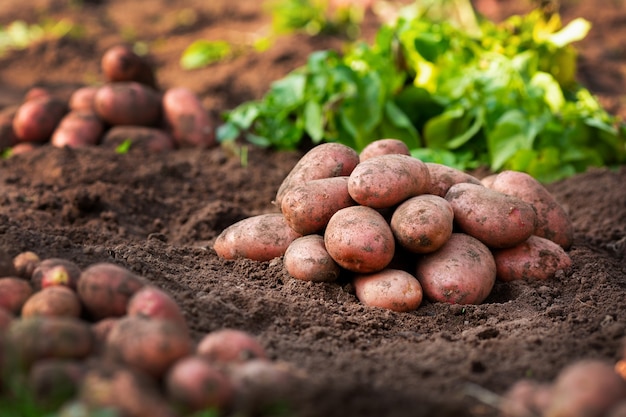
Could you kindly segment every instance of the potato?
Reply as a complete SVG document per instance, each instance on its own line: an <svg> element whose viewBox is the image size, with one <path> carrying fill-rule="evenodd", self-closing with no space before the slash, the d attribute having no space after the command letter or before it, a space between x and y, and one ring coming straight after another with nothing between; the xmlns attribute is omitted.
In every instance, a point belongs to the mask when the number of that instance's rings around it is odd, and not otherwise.
<svg viewBox="0 0 626 417"><path fill-rule="evenodd" d="M15 274L19 277L27 280L31 280L34 271L38 266L41 261L40 257L35 253L31 251L25 251L21 252L13 258L13 265L15 269Z"/></svg>
<svg viewBox="0 0 626 417"><path fill-rule="evenodd" d="M348 191L348 176L339 176L308 181L298 186L291 187L284 195L281 204L281 210L288 225L299 234L306 235L322 231L334 213L341 209L355 204Z"/></svg>
<svg viewBox="0 0 626 417"><path fill-rule="evenodd" d="M418 280L408 272L401 270L387 268L377 273L362 275L356 275L353 280L356 295L360 302L367 306L378 307L399 312L406 312L416 310L422 302L423 294L421 286Z"/></svg>
<svg viewBox="0 0 626 417"><path fill-rule="evenodd" d="M32 273L31 282L36 291L49 286L66 286L72 289L76 289L82 272L79 266L72 261L61 258L50 258L42 260Z"/></svg>
<svg viewBox="0 0 626 417"><path fill-rule="evenodd" d="M178 147L196 147L207 148L216 146L217 144L213 122L208 111L204 107L198 96L190 90L184 87L174 87L166 90L163 96L163 110L164 118L174 140Z"/></svg>
<svg viewBox="0 0 626 417"><path fill-rule="evenodd" d="M341 271L339 266L329 254L325 247L323 236L312 234L295 239L288 247L284 255L283 262L285 269L291 277L305 281L320 282L331 282L336 280L339 276Z"/></svg>
<svg viewBox="0 0 626 417"><path fill-rule="evenodd" d="M4 278L0 278L0 308L6 309L8 311L13 314L19 314L23 305L33 292L33 288L29 282L23 279L15 277L6 277Z"/></svg>
<svg viewBox="0 0 626 417"><path fill-rule="evenodd" d="M93 334L88 323L79 319L71 317L40 317L14 319L6 334L8 351L16 357L16 363L25 368L29 368L39 360L51 358L66 359L83 359L92 353L94 346Z"/></svg>
<svg viewBox="0 0 626 417"><path fill-rule="evenodd" d="M157 379L161 378L176 361L191 354L193 350L193 343L188 333L187 329L174 322L167 320L153 319L140 316L127 316L122 318L112 327L107 338L105 355L120 363L138 369Z"/></svg>
<svg viewBox="0 0 626 417"><path fill-rule="evenodd" d="M431 183L427 193L439 196L444 197L451 186L458 183L470 183L480 185L481 181L477 178L463 171L442 164L430 162L425 162L426 165L429 171Z"/></svg>
<svg viewBox="0 0 626 417"><path fill-rule="evenodd" d="M24 101L29 101L34 99L38 99L44 97L50 97L52 96L51 92L47 88L41 87L32 87L27 90L27 91L24 96Z"/></svg>
<svg viewBox="0 0 626 417"><path fill-rule="evenodd" d="M81 313L81 304L76 293L70 288L63 286L51 286L46 287L30 296L23 305L21 312L21 317L25 318L37 316L44 316L48 317L52 316L65 317L79 317Z"/></svg>
<svg viewBox="0 0 626 417"><path fill-rule="evenodd" d="M533 235L524 242L513 247L504 249L492 250L496 264L497 276L499 280L507 282L517 280L546 280L554 277L557 271L568 271L572 264L572 260L562 247L550 240Z"/></svg>
<svg viewBox="0 0 626 417"><path fill-rule="evenodd" d="M196 354L201 357L211 362L220 363L225 363L242 362L254 359L268 359L266 351L256 338L251 334L242 330L226 328L207 333L199 342L196 348Z"/></svg>
<svg viewBox="0 0 626 417"><path fill-rule="evenodd" d="M91 329L94 336L95 348L98 354L103 352L106 345L106 341L111 330L122 317L109 317L97 321L91 324Z"/></svg>
<svg viewBox="0 0 626 417"><path fill-rule="evenodd" d="M135 293L145 285L142 279L124 267L110 263L105 262L93 264L82 271L77 287L77 291L80 299L83 304L85 309L93 319L97 320L108 317L118 317L126 314L128 301Z"/></svg>
<svg viewBox="0 0 626 417"><path fill-rule="evenodd" d="M57 98L50 96L43 96L26 101L20 105L13 120L13 129L19 142L44 142L48 141L59 123L68 110L65 102Z"/></svg>
<svg viewBox="0 0 626 417"><path fill-rule="evenodd" d="M13 120L19 106L9 106L11 107L6 107L0 110L0 151L10 148L17 143L18 140L15 134L13 127Z"/></svg>
<svg viewBox="0 0 626 417"><path fill-rule="evenodd" d="M496 265L492 254L488 248L476 238L462 233L453 233L448 241L438 251L424 255L417 263L416 270L416 276L420 283L426 297L435 302L443 302L451 304L481 304L491 292L496 280Z"/></svg>
<svg viewBox="0 0 626 417"><path fill-rule="evenodd" d="M106 122L112 125L128 125L151 126L155 124L159 119L161 115L161 97L155 90L142 84L135 82L116 82L103 85L98 90L94 98L94 108L98 116Z"/></svg>
<svg viewBox="0 0 626 417"><path fill-rule="evenodd" d="M552 395L552 388L550 384L537 382L529 379L523 379L518 381L505 392L499 405L501 417L531 417L542 416L549 402Z"/></svg>
<svg viewBox="0 0 626 417"><path fill-rule="evenodd" d="M10 325L14 318L14 316L10 311L5 308L0 307L0 335L9 328Z"/></svg>
<svg viewBox="0 0 626 417"><path fill-rule="evenodd" d="M55 411L66 402L74 398L79 391L81 381L86 371L86 367L84 363L78 360L64 359L46 359L35 363L29 372L28 377L27 386L38 406L49 411Z"/></svg>
<svg viewBox="0 0 626 417"><path fill-rule="evenodd" d="M82 111L95 112L94 101L95 95L99 88L99 86L91 85L78 88L70 95L68 106L70 111Z"/></svg>
<svg viewBox="0 0 626 417"><path fill-rule="evenodd" d="M126 45L115 45L106 50L101 59L101 67L105 80L109 82L118 82L133 81L141 83L156 89L157 87L155 74L153 69L145 58L135 53L131 47Z"/></svg>
<svg viewBox="0 0 626 417"><path fill-rule="evenodd" d="M208 409L223 411L231 405L234 394L233 384L223 371L202 357L196 356L188 356L175 363L168 372L165 378L165 389L168 400L186 412L190 412Z"/></svg>
<svg viewBox="0 0 626 417"><path fill-rule="evenodd" d="M62 118L52 135L50 141L53 146L62 147L78 148L88 146L94 146L98 144L104 131L104 124L96 114L92 111L81 110L79 111L71 111Z"/></svg>
<svg viewBox="0 0 626 417"><path fill-rule="evenodd" d="M361 151L359 155L360 163L372 157L387 154L396 154L411 155L409 148L404 142L398 139L388 138L383 139L379 139L372 142L365 146Z"/></svg>
<svg viewBox="0 0 626 417"><path fill-rule="evenodd" d="M561 370L553 384L552 395L544 415L550 417L566 416L571 417L602 417L614 406L626 397L626 382L614 370L612 364L596 359L583 359L569 365Z"/></svg>
<svg viewBox="0 0 626 417"><path fill-rule="evenodd" d="M453 232L454 214L451 206L444 198L434 195L427 194L413 197L403 202L394 210L390 223L391 229L398 243L404 248L413 253L430 253L440 248L449 238Z"/></svg>
<svg viewBox="0 0 626 417"><path fill-rule="evenodd" d="M357 203L374 208L386 208L394 206L411 197L425 193L428 189L430 182L429 172L424 162L411 156L398 154L389 154L372 157L357 165L349 176L348 187L349 194Z"/></svg>
<svg viewBox="0 0 626 417"><path fill-rule="evenodd" d="M353 169L359 162L359 157L356 151L348 146L337 143L323 143L314 147L301 158L287 175L281 184L276 194L275 203L278 207L281 207L282 199L285 193L291 188L311 180L325 178L344 176L349 176Z"/></svg>
<svg viewBox="0 0 626 417"><path fill-rule="evenodd" d="M339 266L351 271L359 273L370 273L382 270L390 263L394 255L395 247L395 240L390 227L383 216L373 208L364 206L352 206L337 211L330 219L324 234L324 243L327 251Z"/></svg>
<svg viewBox="0 0 626 417"><path fill-rule="evenodd" d="M491 248L501 248L512 247L523 242L533 234L536 223L536 213L531 205L517 198L488 188L481 185L466 183L459 183L452 186L446 194L445 198L453 207L455 223L463 232L476 238L486 245Z"/></svg>
<svg viewBox="0 0 626 417"><path fill-rule="evenodd" d="M559 204L554 196L537 180L527 173L509 170L501 172L494 177L493 182L489 187L490 188L518 198L532 205L536 211L537 219L535 228L533 234L550 240L558 244L565 249L569 249L573 242L574 231L572 222L563 207Z"/></svg>
<svg viewBox="0 0 626 417"><path fill-rule="evenodd" d="M141 316L149 318L158 319L169 320L174 322L185 328L187 327L187 323L181 308L176 302L168 293L161 289L152 285L146 285L133 294L129 300L127 306L127 314L130 316Z"/></svg>
<svg viewBox="0 0 626 417"><path fill-rule="evenodd" d="M290 243L301 235L289 227L282 213L268 213L250 217L235 223L224 229L216 239L213 248L220 257L227 259L245 258L258 261L268 261L277 257L283 256Z"/></svg>
<svg viewBox="0 0 626 417"><path fill-rule="evenodd" d="M130 143L129 151L139 150L144 152L155 153L167 152L175 149L175 143L173 138L168 133L161 129L141 126L115 126L106 131L101 142L102 147L116 148L128 140Z"/></svg>
<svg viewBox="0 0 626 417"><path fill-rule="evenodd" d="M19 142L10 148L9 156L11 156L28 153L41 147L42 147L42 144L38 144L26 142Z"/></svg>

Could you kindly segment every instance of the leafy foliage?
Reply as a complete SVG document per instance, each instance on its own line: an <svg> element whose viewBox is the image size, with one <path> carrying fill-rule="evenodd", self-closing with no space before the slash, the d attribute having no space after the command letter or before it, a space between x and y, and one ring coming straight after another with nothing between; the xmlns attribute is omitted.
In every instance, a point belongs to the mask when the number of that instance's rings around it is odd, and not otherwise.
<svg viewBox="0 0 626 417"><path fill-rule="evenodd" d="M619 164L626 161L625 137L626 129L622 121L606 112L593 95L576 81L576 51L571 43L583 38L589 29L589 22L578 18L563 27L558 13L547 17L539 9L522 16L514 16L499 25L486 19L475 19L470 27L455 21L432 18L433 12L413 7L405 9L395 23L380 27L373 45L355 43L342 55L335 51L318 51L311 54L306 64L273 83L263 99L244 103L224 114L225 124L219 128L218 137L221 141L232 140L242 135L251 143L282 149L294 149L307 136L315 143L326 141L340 142L359 150L372 141L383 137L394 137L406 142L414 155L424 160L440 162L463 169L486 165L493 170L513 169L527 172L543 181L553 181L585 170L588 166Z"/></svg>

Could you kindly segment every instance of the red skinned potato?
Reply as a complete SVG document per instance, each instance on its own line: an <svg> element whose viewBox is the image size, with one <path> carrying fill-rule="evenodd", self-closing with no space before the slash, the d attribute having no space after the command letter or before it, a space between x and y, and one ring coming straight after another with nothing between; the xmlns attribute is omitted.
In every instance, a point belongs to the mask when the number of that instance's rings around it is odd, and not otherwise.
<svg viewBox="0 0 626 417"><path fill-rule="evenodd" d="M102 146L116 149L126 141L130 141L129 151L133 151L138 150L150 153L159 153L173 150L176 146L173 138L168 133L161 129L142 126L114 126L107 130L102 139L101 144Z"/></svg>
<svg viewBox="0 0 626 417"><path fill-rule="evenodd" d="M163 377L169 368L178 360L189 355L193 352L193 343L186 328L177 323L167 320L155 319L139 316L126 316L117 321L108 334L105 355L120 363L140 370L157 379Z"/></svg>
<svg viewBox="0 0 626 417"><path fill-rule="evenodd" d="M133 81L141 83L156 89L157 85L154 71L148 62L145 58L135 53L131 47L126 45L115 45L106 50L101 59L101 67L105 80L109 82L122 82Z"/></svg>
<svg viewBox="0 0 626 417"><path fill-rule="evenodd" d="M78 318L81 313L81 304L76 293L70 288L63 286L52 286L46 287L30 296L24 304L21 311L21 318L40 316L49 317L53 316L60 317L73 317Z"/></svg>
<svg viewBox="0 0 626 417"><path fill-rule="evenodd" d="M28 100L21 104L17 111L13 120L13 129L19 142L44 142L48 141L61 120L67 112L67 105L64 101L52 96L43 96Z"/></svg>
<svg viewBox="0 0 626 417"><path fill-rule="evenodd" d="M165 378L165 390L169 401L186 412L191 412L208 409L224 411L231 405L234 395L234 387L231 381L223 371L202 357L192 355L181 359L172 366Z"/></svg>
<svg viewBox="0 0 626 417"><path fill-rule="evenodd" d="M89 146L94 146L98 144L104 131L104 124L96 114L92 111L81 110L79 111L71 111L65 115L53 133L50 140L52 145L58 147L64 147L77 148Z"/></svg>
<svg viewBox="0 0 626 417"><path fill-rule="evenodd" d="M391 269L386 269L376 273L364 275L356 275L353 280L353 284L356 291L356 295L360 302L367 306L378 307L399 312L406 312L416 310L422 302L423 294L421 286L419 282L414 276L403 270Z"/></svg>
<svg viewBox="0 0 626 417"><path fill-rule="evenodd" d="M567 271L572 266L572 261L570 257L561 246L550 240L533 235L524 242L513 247L504 249L492 250L496 264L497 274L498 279L505 282L517 280L546 280L554 277L558 270Z"/></svg>
<svg viewBox="0 0 626 417"><path fill-rule="evenodd" d="M93 319L98 320L108 317L119 317L127 314L127 305L130 298L145 285L143 280L129 270L121 266L114 264L105 262L91 265L82 271L77 287L77 291L80 299L86 311Z"/></svg>
<svg viewBox="0 0 626 417"><path fill-rule="evenodd" d="M95 95L99 88L99 86L92 85L94 86L87 86L81 87L75 90L70 96L68 105L70 111L83 111L94 112L94 101Z"/></svg>
<svg viewBox="0 0 626 417"><path fill-rule="evenodd" d="M440 248L449 238L453 232L454 214L451 206L444 198L434 195L426 194L410 198L402 203L394 210L390 223L391 229L399 244L406 249L414 253L430 253Z"/></svg>
<svg viewBox="0 0 626 417"><path fill-rule="evenodd" d="M355 204L348 191L348 176L339 176L308 181L298 186L294 186L282 197L281 210L288 225L299 234L306 235L322 231L334 213L341 209Z"/></svg>
<svg viewBox="0 0 626 417"><path fill-rule="evenodd" d="M112 125L129 125L150 126L155 125L161 115L161 98L157 91L145 85L135 82L116 82L103 85L98 90L94 98L94 108L98 116L106 122Z"/></svg>
<svg viewBox="0 0 626 417"><path fill-rule="evenodd" d="M27 386L31 393L37 405L51 412L57 410L66 402L74 398L78 391L83 377L86 371L86 367L84 363L78 360L66 359L47 359L36 362L30 370L28 374Z"/></svg>
<svg viewBox="0 0 626 417"><path fill-rule="evenodd" d="M370 143L363 148L359 155L360 163L372 157L387 154L396 154L411 155L410 151L406 143L398 139L388 138L383 139L379 139Z"/></svg>
<svg viewBox="0 0 626 417"><path fill-rule="evenodd" d="M0 278L0 307L8 311L13 314L19 314L25 302L33 293L33 289L30 283L23 279L15 277L7 277L3 278Z"/></svg>
<svg viewBox="0 0 626 417"><path fill-rule="evenodd" d="M141 316L155 319L170 320L184 327L187 326L186 320L180 307L172 297L166 292L152 285L147 285L135 292L128 301L127 310L128 316Z"/></svg>
<svg viewBox="0 0 626 417"><path fill-rule="evenodd" d="M196 348L196 354L204 359L214 363L235 363L247 361L254 359L268 359L265 349L253 335L245 331L236 329L224 328L206 334L199 342Z"/></svg>
<svg viewBox="0 0 626 417"><path fill-rule="evenodd" d="M326 249L323 236L315 234L311 234L295 239L289 246L284 254L283 263L286 271L294 278L305 281L320 282L331 282L336 280L339 276L341 271L339 265L335 262Z"/></svg>
<svg viewBox="0 0 626 417"><path fill-rule="evenodd" d="M518 198L532 205L536 211L537 217L536 227L533 234L550 240L558 244L565 249L569 248L573 242L573 236L574 232L572 223L568 215L564 209L557 201L555 197L537 180L527 173L515 171L503 171L495 176L489 188Z"/></svg>
<svg viewBox="0 0 626 417"><path fill-rule="evenodd" d="M176 87L166 90L163 96L162 102L164 118L174 140L178 147L195 147L206 148L213 147L217 145L214 128L209 112L204 107L198 96L192 91L183 87Z"/></svg>
<svg viewBox="0 0 626 417"><path fill-rule="evenodd" d="M296 164L282 182L277 192L275 200L275 204L280 208L284 194L291 188L311 180L349 175L359 162L359 156L356 151L348 146L337 143L324 143L314 147L304 155Z"/></svg>
<svg viewBox="0 0 626 417"><path fill-rule="evenodd" d="M569 365L561 370L553 384L552 394L544 415L550 417L603 417L616 405L626 397L626 381L617 374L611 364L598 359L583 359Z"/></svg>
<svg viewBox="0 0 626 417"><path fill-rule="evenodd" d="M387 154L370 158L358 164L349 176L348 189L350 196L359 204L379 209L391 207L411 197L426 193L430 184L430 179L428 170L424 162L411 156L398 154Z"/></svg>
<svg viewBox="0 0 626 417"><path fill-rule="evenodd" d="M17 276L23 278L27 280L31 280L34 271L37 267L41 261L40 257L35 253L31 251L25 251L21 252L13 258L13 265L15 269Z"/></svg>
<svg viewBox="0 0 626 417"><path fill-rule="evenodd" d="M0 110L0 151L5 149L10 148L17 143L17 138L14 131L13 126L13 120L19 106L10 106Z"/></svg>
<svg viewBox="0 0 626 417"><path fill-rule="evenodd" d="M499 408L502 417L531 417L542 416L549 402L552 395L552 389L551 384L541 383L528 379L522 379L513 384L503 395Z"/></svg>
<svg viewBox="0 0 626 417"><path fill-rule="evenodd" d="M416 276L420 283L424 294L432 301L453 304L481 304L491 292L496 280L496 265L492 254L488 248L476 238L462 233L453 233L444 246L435 252L424 255L417 263Z"/></svg>
<svg viewBox="0 0 626 417"><path fill-rule="evenodd" d="M470 183L480 185L481 181L477 178L463 171L442 164L430 162L425 162L426 165L429 171L431 183L427 193L439 196L444 197L451 186L458 183Z"/></svg>
<svg viewBox="0 0 626 417"><path fill-rule="evenodd" d="M327 251L339 266L351 271L359 273L370 273L382 270L390 263L393 258L395 250L395 240L390 227L383 216L373 208L365 206L352 206L337 211L330 219L324 234L324 243Z"/></svg>
<svg viewBox="0 0 626 417"><path fill-rule="evenodd" d="M245 258L257 261L268 261L278 257L283 256L290 243L301 235L289 227L282 213L268 213L247 218L233 224L222 231L215 241L213 248L220 257L227 259Z"/></svg>
<svg viewBox="0 0 626 417"><path fill-rule="evenodd" d="M31 278L31 282L35 290L39 290L46 287L53 286L66 286L72 289L76 289L82 272L79 266L75 263L69 260L61 258L49 258L41 261L33 271Z"/></svg>
<svg viewBox="0 0 626 417"><path fill-rule="evenodd" d="M0 307L0 334L1 336L3 332L7 330L14 318L14 315L8 310L4 308ZM2 360L1 359L1 354L0 357L0 370L1 368L1 364ZM1 341L0 339L0 343L1 345Z"/></svg>
<svg viewBox="0 0 626 417"><path fill-rule="evenodd" d="M491 248L504 248L511 247L523 242L533 234L536 223L536 214L534 208L529 204L517 198L480 185L465 183L459 183L452 186L446 194L445 198L451 205L453 209L455 222L463 232L476 238L486 245Z"/></svg>

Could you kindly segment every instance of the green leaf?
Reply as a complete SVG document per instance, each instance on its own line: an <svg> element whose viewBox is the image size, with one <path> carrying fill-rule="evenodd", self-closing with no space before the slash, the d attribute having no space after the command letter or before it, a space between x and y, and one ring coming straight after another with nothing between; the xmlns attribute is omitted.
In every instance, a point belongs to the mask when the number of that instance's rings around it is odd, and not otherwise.
<svg viewBox="0 0 626 417"><path fill-rule="evenodd" d="M239 128L233 123L228 122L219 126L216 130L216 135L218 142L223 142L235 140L241 132Z"/></svg>
<svg viewBox="0 0 626 417"><path fill-rule="evenodd" d="M324 132L324 121L321 107L318 102L313 101L309 101L305 104L304 113L305 125L305 129L307 133L311 138L314 143L318 143L322 140Z"/></svg>
<svg viewBox="0 0 626 417"><path fill-rule="evenodd" d="M548 40L557 47L563 47L573 42L581 40L585 38L591 28L591 23L583 18L577 18L573 20L565 27L558 32L554 33L548 37Z"/></svg>
<svg viewBox="0 0 626 417"><path fill-rule="evenodd" d="M491 169L498 170L502 168L508 160L512 158L519 150L528 149L532 149L534 137L531 132L526 129L527 119L523 112L514 108L503 114L491 131L487 132L487 137L488 145L491 157Z"/></svg>
<svg viewBox="0 0 626 417"><path fill-rule="evenodd" d="M133 143L131 139L126 139L118 145L115 149L115 152L119 154L124 154L128 153L131 148Z"/></svg>
<svg viewBox="0 0 626 417"><path fill-rule="evenodd" d="M304 100L305 94L306 78L305 74L297 73L291 73L286 77L272 83L269 95L269 104L275 107L289 109L299 104Z"/></svg>
<svg viewBox="0 0 626 417"><path fill-rule="evenodd" d="M545 72L537 71L530 81L531 86L536 86L542 89L544 93L544 100L552 112L557 113L561 110L565 103L565 98L559 84L551 74Z"/></svg>
<svg viewBox="0 0 626 417"><path fill-rule="evenodd" d="M180 60L181 67L186 70L198 69L220 61L231 56L233 52L231 44L225 41L217 40L218 41L201 40L197 40L190 45L184 50Z"/></svg>

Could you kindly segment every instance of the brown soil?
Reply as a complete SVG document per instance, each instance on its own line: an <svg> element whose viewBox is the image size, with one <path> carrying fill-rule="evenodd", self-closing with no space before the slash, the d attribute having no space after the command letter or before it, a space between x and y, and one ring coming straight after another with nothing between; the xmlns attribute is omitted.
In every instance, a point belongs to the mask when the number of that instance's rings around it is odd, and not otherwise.
<svg viewBox="0 0 626 417"><path fill-rule="evenodd" d="M273 358L287 361L306 371L309 378L288 403L286 415L338 417L355 416L496 416L498 411L477 394L476 387L501 395L516 380L529 376L544 381L551 380L568 363L588 357L616 360L626 329L626 192L626 169L594 169L548 187L570 213L575 226L575 241L571 251L573 270L546 282L499 283L483 305L460 307L426 302L414 313L396 313L360 305L347 281L320 284L297 281L285 274L280 258L270 262L224 261L212 251L212 242L225 227L244 217L277 210L271 203L279 184L302 153L251 149L247 167L223 150L179 150L165 155L121 154L98 148L79 150L45 148L0 161L0 248L12 255L29 249L44 257L70 258L82 267L101 261L115 262L131 269L172 293L183 308L195 337L223 327L241 328L256 334ZM181 51L194 40L203 38L239 41L250 33L268 31L269 19L258 0L110 0L75 2L63 0L32 0L27 8L22 0L0 1L0 25L21 18L34 23L39 17L68 18L85 25L88 34L79 40L47 41L0 58L0 107L19 102L27 89L38 84L65 95L78 86L100 80L99 59L106 49L130 36L149 43L161 87L186 86L197 92L215 115L246 100L260 97L272 82L303 63L312 50L341 47L341 38L286 36L265 53L249 53L207 69L185 72L177 65ZM626 3L621 1L589 2L561 0L564 20L583 15L594 24L591 34L580 44L580 80L595 92L613 112L625 115L626 57ZM479 1L477 6L494 18L501 18L528 5L513 1ZM187 26L180 23L185 10L195 10L197 21ZM369 15L363 34L370 37L376 27L375 19Z"/></svg>

